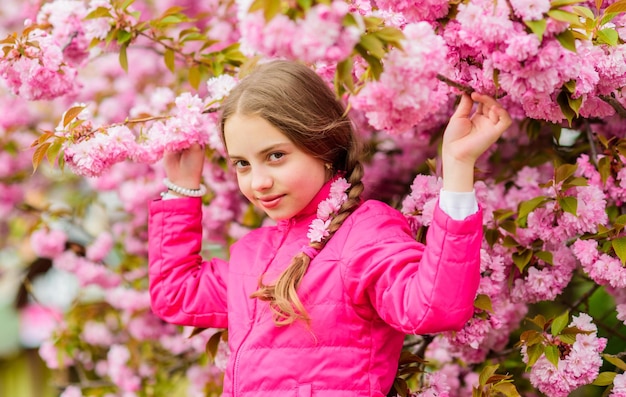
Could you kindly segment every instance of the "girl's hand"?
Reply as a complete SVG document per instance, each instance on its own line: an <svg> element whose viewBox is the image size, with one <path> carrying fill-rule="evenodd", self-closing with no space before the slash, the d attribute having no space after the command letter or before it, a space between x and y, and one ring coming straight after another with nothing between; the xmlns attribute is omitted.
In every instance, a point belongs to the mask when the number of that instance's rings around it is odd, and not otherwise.
<svg viewBox="0 0 626 397"><path fill-rule="evenodd" d="M164 165L167 178L173 183L181 187L191 189L198 189L201 182L202 173L205 156L204 149L198 144L193 144L190 148L177 152L172 152L164 154Z"/></svg>
<svg viewBox="0 0 626 397"><path fill-rule="evenodd" d="M473 169L477 158L487 150L502 134L512 123L511 117L505 109L501 107L495 99L489 96L474 92L470 95L463 94L460 102L448 125L444 134L442 151L443 163L444 189L450 191L456 191L460 192L473 190ZM474 101L478 103L475 112L471 114Z"/></svg>

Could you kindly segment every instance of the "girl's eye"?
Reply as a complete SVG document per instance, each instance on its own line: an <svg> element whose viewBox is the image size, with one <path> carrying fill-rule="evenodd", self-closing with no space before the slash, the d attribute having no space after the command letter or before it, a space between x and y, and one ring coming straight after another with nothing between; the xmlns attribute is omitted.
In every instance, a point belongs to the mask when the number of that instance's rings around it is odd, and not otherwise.
<svg viewBox="0 0 626 397"><path fill-rule="evenodd" d="M237 160L233 162L234 167L237 169L241 169L246 167L250 165L249 164L247 161L243 160Z"/></svg>
<svg viewBox="0 0 626 397"><path fill-rule="evenodd" d="M278 152L270 154L269 159L271 161L276 161L284 157L284 153Z"/></svg>

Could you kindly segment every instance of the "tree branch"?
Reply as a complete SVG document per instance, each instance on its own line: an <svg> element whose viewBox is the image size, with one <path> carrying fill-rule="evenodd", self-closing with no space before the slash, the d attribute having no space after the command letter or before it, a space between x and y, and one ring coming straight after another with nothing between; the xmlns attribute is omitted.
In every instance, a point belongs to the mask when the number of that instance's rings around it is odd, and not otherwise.
<svg viewBox="0 0 626 397"><path fill-rule="evenodd" d="M613 107L618 114L623 118L626 118L626 109L614 96L614 94L610 95L599 95L598 97Z"/></svg>
<svg viewBox="0 0 626 397"><path fill-rule="evenodd" d="M474 90L473 88L464 85L454 81L440 74L437 74L437 79L452 87L454 87L468 94L470 94L475 91Z"/></svg>

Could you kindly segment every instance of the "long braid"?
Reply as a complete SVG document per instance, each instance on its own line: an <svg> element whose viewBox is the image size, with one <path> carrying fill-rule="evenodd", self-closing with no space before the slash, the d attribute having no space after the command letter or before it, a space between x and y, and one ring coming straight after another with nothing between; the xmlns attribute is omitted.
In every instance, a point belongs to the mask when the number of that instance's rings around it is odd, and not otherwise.
<svg viewBox="0 0 626 397"><path fill-rule="evenodd" d="M267 285L262 282L262 277L259 281L259 289L250 296L257 299L268 301L271 309L274 313L274 321L277 326L289 325L300 318L308 323L310 319L297 293L297 289L310 264L311 258L302 251L295 256L290 264L279 276L274 285ZM342 204L337 213L332 219L328 229L329 235L319 243L310 243L311 247L318 251L322 249L344 222L358 207L361 201L361 195L364 189L362 181L364 172L362 164L358 160L354 160L352 166L352 172L346 176L350 186L347 192L348 199Z"/></svg>

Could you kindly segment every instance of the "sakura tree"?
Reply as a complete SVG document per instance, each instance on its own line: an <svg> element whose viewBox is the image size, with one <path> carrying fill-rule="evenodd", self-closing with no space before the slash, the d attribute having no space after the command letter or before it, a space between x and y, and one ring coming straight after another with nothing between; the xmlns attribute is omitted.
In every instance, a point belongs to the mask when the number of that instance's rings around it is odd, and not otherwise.
<svg viewBox="0 0 626 397"><path fill-rule="evenodd" d="M147 291L147 204L163 190L162 153L202 143L208 159L203 176L210 192L203 200L204 254L225 256L231 243L267 221L240 196L232 170L227 167L216 124L221 101L254 64L274 58L298 59L317 71L347 105L360 134L371 149L366 172L366 196L388 202L406 214L418 240L423 241L441 184L437 155L442 132L461 92L480 91L497 97L516 122L477 165L475 190L485 213L480 285L474 316L461 332L408 337L391 396L626 396L626 166L626 44L626 1L536 0L397 1L379 0L209 0L204 2L164 0L4 0L0 65L3 117L0 121L0 256L21 258L11 268L22 282L21 318L23 344L36 347L55 377L55 385L63 396L100 396L219 395L227 351L225 330L184 329L163 323L150 312Z"/></svg>

